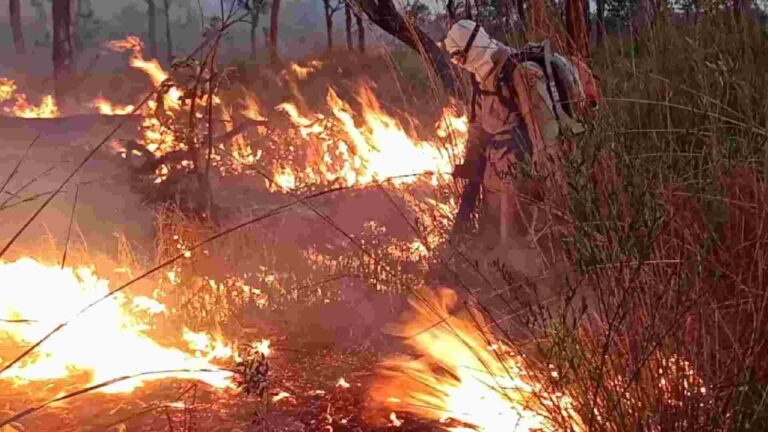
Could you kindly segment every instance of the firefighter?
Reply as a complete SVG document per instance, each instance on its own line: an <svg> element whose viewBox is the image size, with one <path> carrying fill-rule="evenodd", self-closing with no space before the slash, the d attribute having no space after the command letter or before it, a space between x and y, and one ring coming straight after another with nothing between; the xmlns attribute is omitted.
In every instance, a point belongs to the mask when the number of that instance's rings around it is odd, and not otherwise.
<svg viewBox="0 0 768 432"><path fill-rule="evenodd" d="M505 67L514 50L490 38L481 26L469 20L461 20L451 27L443 44L452 61L472 74L473 91L470 107L470 125L465 154L464 162L455 168L454 175L467 181L453 228L452 237L468 234L471 218L482 188L487 202L490 213L500 216L499 224L503 224L502 208L508 203L505 187L499 181L505 172L511 174L516 163L532 156L533 145L512 87L500 84L502 80L511 80L509 76L504 76Z"/></svg>

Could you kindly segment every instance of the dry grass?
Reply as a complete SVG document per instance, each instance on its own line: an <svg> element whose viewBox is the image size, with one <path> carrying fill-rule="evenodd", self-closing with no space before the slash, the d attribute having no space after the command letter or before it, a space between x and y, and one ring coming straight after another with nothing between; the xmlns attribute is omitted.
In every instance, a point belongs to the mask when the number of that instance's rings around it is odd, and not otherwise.
<svg viewBox="0 0 768 432"><path fill-rule="evenodd" d="M523 348L533 353L541 366L554 365L560 373L560 386L572 395L589 430L761 430L768 425L765 411L768 372L765 342L767 294L763 268L766 256L763 222L766 217L766 102L762 96L768 87L761 65L765 64L766 40L755 26L734 33L730 19L713 13L694 28L676 28L662 21L642 35L639 47L630 51L622 39L610 39L596 54L595 63L608 103L590 131L563 160L568 182L550 190L538 205L560 221L545 230L562 245L558 253L548 254L550 270L566 280L543 310L540 299L521 301L511 296L509 314L529 340ZM508 284L524 292L519 279L507 275ZM528 282L528 291L541 289ZM566 263L567 272L555 264Z"/></svg>
<svg viewBox="0 0 768 432"><path fill-rule="evenodd" d="M768 358L764 339L768 328L768 298L765 277L768 159L766 136L768 77L761 68L768 63L768 42L755 26L735 32L731 18L712 13L694 27L678 28L661 21L641 35L639 47L631 47L625 39L611 38L595 53L594 65L602 81L607 106L562 161L566 183L549 185L525 209L530 216L535 208L539 219L534 226L538 256L545 270L538 281L503 268L478 270L467 264L459 271L471 298L493 306L494 317L507 332L507 342L529 354L530 369L549 382L550 364L560 373L552 388L564 390L573 398L580 416L592 431L659 430L762 430L768 426ZM173 316L191 328L217 327L236 333L247 311L267 305L276 310L341 301L349 279L363 280L372 292L405 293L424 283L428 267L442 257L435 250L429 258L413 258L407 243L387 235L378 225L369 225L355 248L331 256L280 242L279 235L252 226L213 242L167 269L151 289L162 289ZM309 105L320 104L330 82L349 92L355 81L339 81L339 68L348 68L382 83L377 93L393 112L425 112L417 102L432 93L410 54L393 53L394 72L378 58L368 57L354 68L343 59L327 56L324 69L305 86ZM217 232L221 228L189 217L171 206L158 209L156 226L157 264ZM265 88L276 78L264 69L238 63L232 89L244 83ZM422 224L412 224L413 236L444 235L448 225L441 215L423 215ZM144 267L123 238L118 255L119 266L134 269ZM285 90L262 95L264 104L271 107L291 93ZM87 249L71 244L68 254L74 264ZM437 115L444 101L437 101L424 116ZM444 197L456 191L446 185Z"/></svg>

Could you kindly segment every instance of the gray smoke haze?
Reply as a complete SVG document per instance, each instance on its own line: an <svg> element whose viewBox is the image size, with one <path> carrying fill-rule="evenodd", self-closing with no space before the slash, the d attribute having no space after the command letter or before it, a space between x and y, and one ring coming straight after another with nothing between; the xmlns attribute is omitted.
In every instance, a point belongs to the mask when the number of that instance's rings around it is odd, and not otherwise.
<svg viewBox="0 0 768 432"><path fill-rule="evenodd" d="M82 7L93 11L92 17L77 19L76 34L81 47L76 56L77 70L103 71L126 66L124 56L111 54L103 48L106 41L124 38L129 35L136 35L146 42L148 38L147 4L145 0L71 0L73 8ZM0 10L0 76L44 80L51 74L51 0L21 1L23 29L28 54L20 59L14 53L7 5ZM318 0L283 0L280 13L279 50L282 57L292 59L323 52L326 48L326 32L322 2ZM203 27L213 18L220 15L220 0L171 0L170 15L174 54L182 55L190 51L199 42ZM250 58L249 23L237 24L223 43L219 58L224 62ZM163 62L166 58L166 32L162 0L155 0L157 11L158 56ZM260 16L257 33L259 51L258 58L266 59L266 44L264 32L269 26L269 13ZM393 40L366 20L366 35L369 44L392 44ZM344 12L340 9L334 16L334 43L340 47L345 45ZM232 0L225 0L225 8L232 4ZM357 32L353 27L355 41Z"/></svg>

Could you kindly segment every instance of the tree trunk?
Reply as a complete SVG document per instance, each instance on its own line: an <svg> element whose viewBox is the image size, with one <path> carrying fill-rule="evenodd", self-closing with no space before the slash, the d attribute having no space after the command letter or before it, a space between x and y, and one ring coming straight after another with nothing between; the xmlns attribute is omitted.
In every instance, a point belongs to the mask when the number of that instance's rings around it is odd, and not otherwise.
<svg viewBox="0 0 768 432"><path fill-rule="evenodd" d="M583 1L584 9L584 18L586 27L587 41L591 40L590 36L592 29L590 14L591 10L590 9L590 0L585 0Z"/></svg>
<svg viewBox="0 0 768 432"><path fill-rule="evenodd" d="M528 27L526 19L525 7L524 0L516 0L517 13L523 30L527 29Z"/></svg>
<svg viewBox="0 0 768 432"><path fill-rule="evenodd" d="M9 0L9 10L14 46L17 54L21 55L25 54L25 46L22 26L19 0Z"/></svg>
<svg viewBox="0 0 768 432"><path fill-rule="evenodd" d="M418 27L407 24L396 8L392 0L361 0L362 9L369 19L385 31L410 47L423 56L426 62L437 75L446 89L450 92L454 91L456 86L453 76L462 74L450 61L445 51L439 48L431 38Z"/></svg>
<svg viewBox="0 0 768 432"><path fill-rule="evenodd" d="M63 100L66 92L66 81L72 71L71 66L72 59L71 22L70 0L52 0L53 44L53 50L52 54L53 64L54 91L55 97L59 100Z"/></svg>
<svg viewBox="0 0 768 432"><path fill-rule="evenodd" d="M157 59L158 57L157 33L156 18L156 9L155 0L146 0L148 8L148 34L150 46L150 54L152 58Z"/></svg>
<svg viewBox="0 0 768 432"><path fill-rule="evenodd" d="M277 44L278 34L279 18L280 0L273 0L272 7L270 13L269 53L270 57L270 61L274 64L279 61L278 55Z"/></svg>
<svg viewBox="0 0 768 432"><path fill-rule="evenodd" d="M365 53L365 44L366 46L365 37L365 29L361 12L356 12L356 25L358 32L358 47L361 53Z"/></svg>
<svg viewBox="0 0 768 432"><path fill-rule="evenodd" d="M170 14L169 12L171 4L171 0L164 0L164 14L166 30L166 44L168 64L172 64L174 59L173 50L173 43L171 33L171 27Z"/></svg>
<svg viewBox="0 0 768 432"><path fill-rule="evenodd" d="M344 6L345 12L345 19L346 35L347 47L350 52L353 48L352 31L352 17L351 8L349 2L347 1Z"/></svg>
<svg viewBox="0 0 768 432"><path fill-rule="evenodd" d="M749 7L749 3L744 0L733 0L733 12L734 18L737 28L743 29L743 25L746 21L745 18L746 12Z"/></svg>
<svg viewBox="0 0 768 432"><path fill-rule="evenodd" d="M328 51L331 51L333 47L333 11L331 7L330 0L323 0L325 18L327 33L327 47Z"/></svg>
<svg viewBox="0 0 768 432"><path fill-rule="evenodd" d="M254 7L251 11L250 39L251 49L251 56L256 58L257 52L257 31L259 19L260 11L258 8Z"/></svg>
<svg viewBox="0 0 768 432"><path fill-rule="evenodd" d="M75 0L76 2L75 12L73 14L73 21L72 25L73 29L73 37L75 49L77 53L84 51L85 47L86 30L87 22L84 22L86 18L90 19L93 15L92 6L89 0Z"/></svg>
<svg viewBox="0 0 768 432"><path fill-rule="evenodd" d="M77 59L78 55L81 51L82 46L79 42L78 27L79 24L78 19L79 11L81 7L81 0L70 0L70 26L69 39L71 42L71 54L72 58L70 67L72 71L77 69Z"/></svg>
<svg viewBox="0 0 768 432"><path fill-rule="evenodd" d="M596 15L597 13L596 28L597 34L596 40L598 46L602 45L605 34L605 0L596 0Z"/></svg>
<svg viewBox="0 0 768 432"><path fill-rule="evenodd" d="M449 27L453 25L457 20L456 19L456 11L455 0L447 0L446 7L447 14L449 19Z"/></svg>
<svg viewBox="0 0 768 432"><path fill-rule="evenodd" d="M566 0L566 26L570 41L571 49L573 53L585 59L589 57L589 43L586 25L584 18L584 7L583 2L588 0Z"/></svg>
<svg viewBox="0 0 768 432"><path fill-rule="evenodd" d="M501 21L503 28L506 33L510 28L510 15L509 0L498 0L498 5L499 11L502 16L502 20Z"/></svg>

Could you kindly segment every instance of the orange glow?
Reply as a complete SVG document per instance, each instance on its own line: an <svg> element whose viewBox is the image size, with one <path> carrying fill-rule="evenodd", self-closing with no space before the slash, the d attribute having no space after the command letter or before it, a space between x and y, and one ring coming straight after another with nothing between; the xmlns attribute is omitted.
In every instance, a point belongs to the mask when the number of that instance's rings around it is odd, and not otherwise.
<svg viewBox="0 0 768 432"><path fill-rule="evenodd" d="M524 367L524 359L491 335L478 329L485 327L478 314L473 313L473 317L457 317L450 314L459 301L457 295L452 290L444 289L436 293L426 291L421 294L429 303L411 301L415 310L397 328L399 334L406 337L406 343L420 354L421 358L393 357L380 364L377 378L369 391L374 410L408 412L430 420L443 421L454 420L473 427L455 427L447 429L455 431L475 430L497 432L547 430L559 430L550 420L552 410L557 410L573 430L582 430L569 398L554 391L546 391Z"/></svg>
<svg viewBox="0 0 768 432"><path fill-rule="evenodd" d="M55 118L59 116L59 111L56 103L52 95L47 95L43 97L40 106L33 105L27 102L25 95L19 95L13 108L13 114L19 117L30 118Z"/></svg>
<svg viewBox="0 0 768 432"><path fill-rule="evenodd" d="M106 46L114 51L119 52L130 51L132 54L129 63L132 67L136 68L146 73L149 77L153 85L157 87L169 78L169 74L165 71L156 59L152 59L148 60L144 59L143 44L141 40L135 36L130 36L123 40L120 40L107 42ZM166 96L164 101L167 106L177 109L181 107L181 90L176 87L172 87Z"/></svg>
<svg viewBox="0 0 768 432"><path fill-rule="evenodd" d="M401 426L403 422L397 417L396 413L392 412L390 415L390 424L395 427L399 427Z"/></svg>
<svg viewBox="0 0 768 432"><path fill-rule="evenodd" d="M311 74L321 69L323 65L323 63L319 61L315 60L307 63L306 66L302 66L296 63L291 62L287 71L290 71L297 79L302 80L306 80L309 76Z"/></svg>
<svg viewBox="0 0 768 432"><path fill-rule="evenodd" d="M17 86L13 80L4 78L0 78L0 103L9 101L14 98L14 105L4 107L4 111L18 117L29 118L54 118L60 115L58 107L55 100L52 95L45 95L42 99L40 105L30 104L25 93L17 93Z"/></svg>
<svg viewBox="0 0 768 432"><path fill-rule="evenodd" d="M240 112L245 116L250 119L255 120L265 120L261 113L261 109L260 104L257 97L250 92L246 92L244 102L245 108Z"/></svg>
<svg viewBox="0 0 768 432"><path fill-rule="evenodd" d="M440 176L444 176L452 171L454 157L462 151L467 131L466 118L455 114L453 110L447 110L436 126L437 132L446 136L449 130L456 129L453 141L431 142L416 138L406 131L399 121L384 112L369 85L362 83L357 88L357 98L361 106L360 113L355 112L348 103L342 100L333 88L328 89L326 103L332 114L329 118L321 114L304 114L295 105L287 101L276 108L286 113L297 128L302 138L308 141L308 158L305 169L280 167L278 171L282 184L300 185L314 183L337 182L347 185L361 185L386 180L397 186L416 183L423 178L431 180L432 185L437 185ZM289 176L285 169L291 170Z"/></svg>
<svg viewBox="0 0 768 432"><path fill-rule="evenodd" d="M272 402L278 402L284 399L293 399L292 395L286 392L283 391L276 395L272 398Z"/></svg>
<svg viewBox="0 0 768 432"><path fill-rule="evenodd" d="M15 82L9 79L3 78L0 77L0 102L4 102L12 98L17 89Z"/></svg>
<svg viewBox="0 0 768 432"><path fill-rule="evenodd" d="M32 354L0 377L0 382L8 381L17 386L35 381L72 378L74 374L88 373L90 384L137 373L181 369L218 369L212 361L233 359L233 351L224 341L202 333L195 333L185 330L178 342L186 348L166 347L156 342L146 333L152 329L153 320L165 312L165 306L152 299L144 297L130 297L118 293L75 319L45 342ZM109 293L109 282L99 278L88 268L64 268L45 265L29 257L13 262L0 262L0 280L4 281L6 289L0 290L0 316L7 319L31 319L37 322L23 325L0 323L0 341L17 347L19 353L28 345L37 341L58 324L69 319L83 307ZM111 393L130 392L147 381L170 377L199 379L217 388L232 387L230 372L220 371L211 373L171 373L145 376L117 383L100 390ZM0 363L12 360L4 357Z"/></svg>
<svg viewBox="0 0 768 432"><path fill-rule="evenodd" d="M91 103L91 106L96 107L100 114L109 115L128 115L136 108L132 105L122 106L113 104L108 100L102 97L99 97Z"/></svg>

